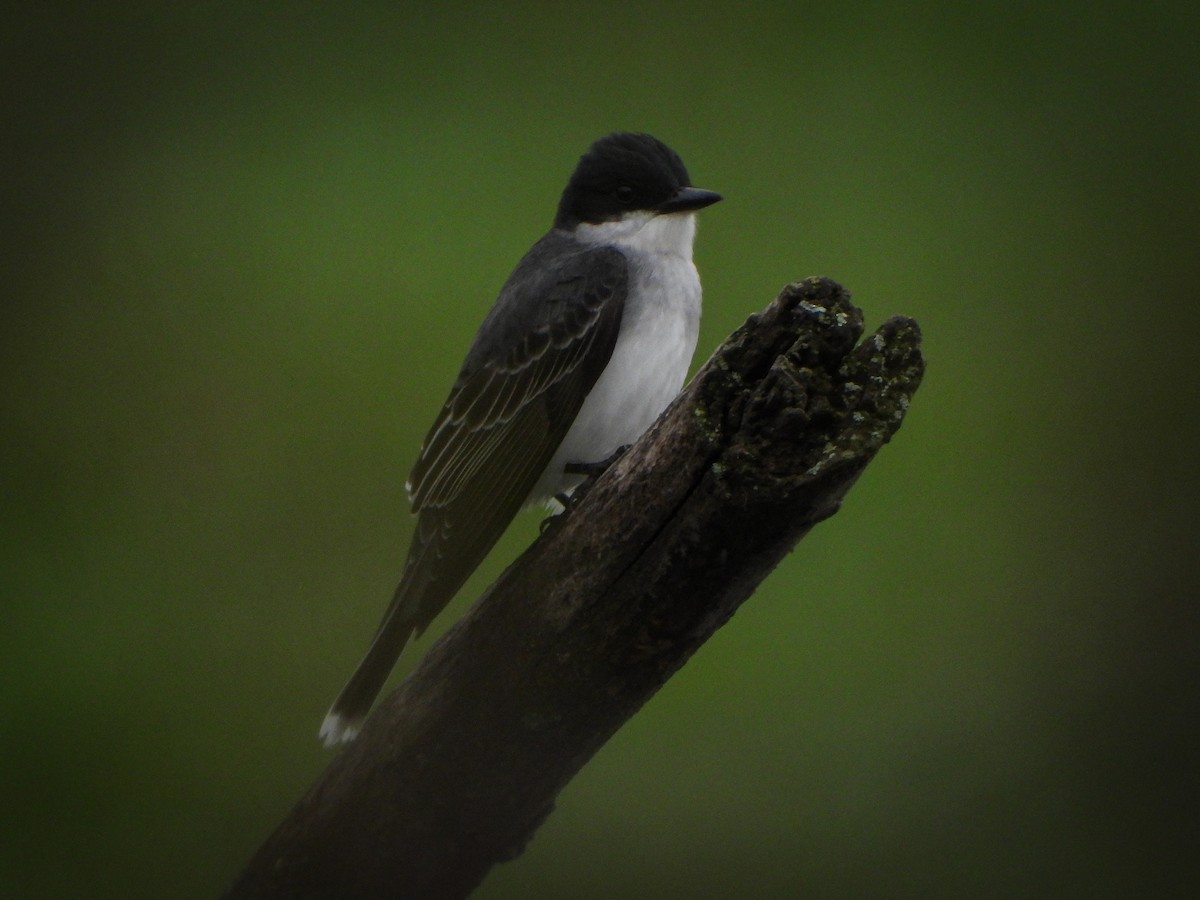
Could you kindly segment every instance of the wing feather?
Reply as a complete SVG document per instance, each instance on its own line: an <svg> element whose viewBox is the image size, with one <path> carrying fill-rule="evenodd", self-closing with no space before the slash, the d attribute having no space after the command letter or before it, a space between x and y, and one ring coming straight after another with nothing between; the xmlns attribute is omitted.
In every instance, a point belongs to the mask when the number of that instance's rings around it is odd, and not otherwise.
<svg viewBox="0 0 1200 900"><path fill-rule="evenodd" d="M430 433L409 482L414 511L452 502L478 468L479 459L495 451L496 430L528 431L530 427L553 430L556 439L541 464L545 466L612 351L620 321L620 299L625 287L625 272L616 277L611 263L602 270L608 277L583 278L573 275L555 282L543 316L552 316L503 356L461 375ZM522 419L523 428L515 428L517 413L531 402L544 403L568 393L577 395L577 402L569 403L564 415L556 413L553 424L547 424L548 415L540 420ZM584 384L572 391L563 391L563 382L583 380ZM624 266L624 259L615 251L606 250ZM585 260L573 259L575 267L585 265ZM531 490L536 474L525 490Z"/></svg>

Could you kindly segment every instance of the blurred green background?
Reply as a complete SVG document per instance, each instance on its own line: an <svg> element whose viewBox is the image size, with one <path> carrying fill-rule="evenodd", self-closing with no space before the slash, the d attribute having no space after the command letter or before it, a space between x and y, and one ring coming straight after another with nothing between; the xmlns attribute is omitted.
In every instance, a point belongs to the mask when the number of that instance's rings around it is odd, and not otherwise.
<svg viewBox="0 0 1200 900"><path fill-rule="evenodd" d="M1200 329L1200 14L1195 3L156 4L103 2L28 9L1 30L4 218L0 451L3 468L0 897L214 897L330 758L315 740L320 717L365 646L396 580L410 528L402 482L474 330L511 266L549 223L566 176L590 141L612 129L650 130L681 152L696 182L728 198L703 214L697 249L707 304L697 361L789 280L824 273L850 287L872 326L900 311L922 322L930 371L906 422L835 516L806 539L745 607L579 775L522 858L493 870L478 897L1190 897L1200 866L1197 629L1196 335ZM540 516L526 513L400 672L535 535Z"/></svg>

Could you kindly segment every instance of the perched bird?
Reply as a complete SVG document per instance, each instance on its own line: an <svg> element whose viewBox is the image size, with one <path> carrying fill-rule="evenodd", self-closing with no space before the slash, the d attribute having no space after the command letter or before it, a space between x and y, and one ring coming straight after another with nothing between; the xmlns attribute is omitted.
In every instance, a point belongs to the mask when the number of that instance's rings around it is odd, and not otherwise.
<svg viewBox="0 0 1200 900"><path fill-rule="evenodd" d="M520 260L479 329L447 399L428 434L407 485L417 523L402 578L364 659L333 703L319 731L327 746L353 739L409 638L420 634L453 597L524 505L566 496L582 481L581 468L607 459L643 434L681 389L696 344L701 306L701 285L692 257L697 211L722 199L719 194L692 186L680 156L648 134L614 133L598 140L581 157L562 194L552 228Z"/></svg>

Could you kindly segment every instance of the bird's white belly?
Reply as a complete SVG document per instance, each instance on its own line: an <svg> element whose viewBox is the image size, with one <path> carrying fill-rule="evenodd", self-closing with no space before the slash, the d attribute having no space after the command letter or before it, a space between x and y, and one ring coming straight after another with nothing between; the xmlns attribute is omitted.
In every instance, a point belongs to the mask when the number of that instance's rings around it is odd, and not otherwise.
<svg viewBox="0 0 1200 900"><path fill-rule="evenodd" d="M638 296L640 303L627 302L618 338L610 361L585 400L576 419L530 497L531 502L540 502L577 485L582 477L564 475L563 466L568 463L604 461L622 446L634 443L656 419L681 389L696 345L700 315L701 291L698 274L690 258L679 256L657 256L650 266L631 259L630 297Z"/></svg>

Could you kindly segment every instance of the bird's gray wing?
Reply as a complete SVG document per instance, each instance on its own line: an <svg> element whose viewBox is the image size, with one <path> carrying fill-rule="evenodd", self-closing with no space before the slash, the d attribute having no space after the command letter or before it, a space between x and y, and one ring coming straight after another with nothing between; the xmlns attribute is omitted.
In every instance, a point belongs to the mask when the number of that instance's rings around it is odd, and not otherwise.
<svg viewBox="0 0 1200 900"><path fill-rule="evenodd" d="M494 545L538 481L611 356L620 327L628 281L627 260L618 250L567 245L553 232L532 248L510 277L471 348L458 379L430 431L408 483L417 522L403 577L367 654L331 709L323 734L333 720L354 728L366 713L408 639L422 631L454 595Z"/></svg>
<svg viewBox="0 0 1200 900"><path fill-rule="evenodd" d="M579 249L547 267L534 248L528 266L534 274L525 278L519 266L491 315L517 327L511 338L485 326L427 437L408 484L418 524L403 580L415 582L409 589L402 583L396 595L410 594L412 626L420 633L479 564L523 504L573 422L583 402L611 357L621 322L627 283L627 260L613 248Z"/></svg>

